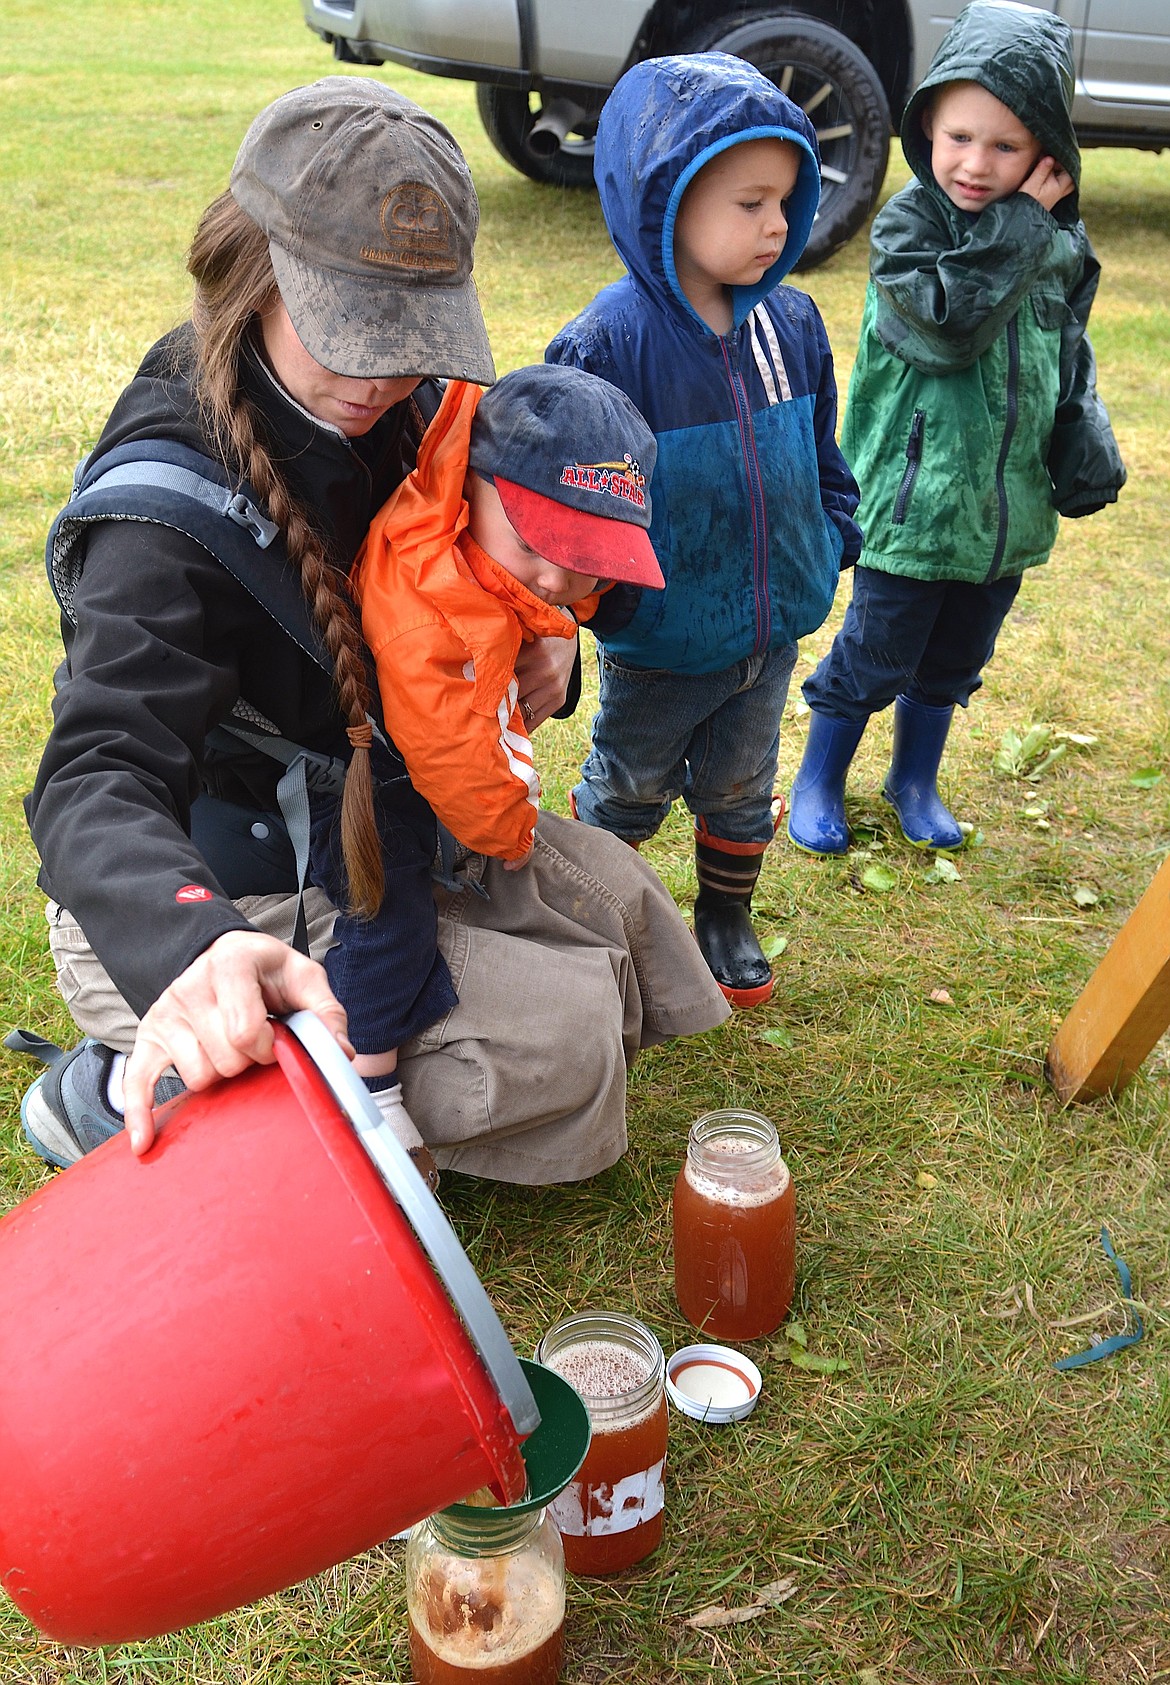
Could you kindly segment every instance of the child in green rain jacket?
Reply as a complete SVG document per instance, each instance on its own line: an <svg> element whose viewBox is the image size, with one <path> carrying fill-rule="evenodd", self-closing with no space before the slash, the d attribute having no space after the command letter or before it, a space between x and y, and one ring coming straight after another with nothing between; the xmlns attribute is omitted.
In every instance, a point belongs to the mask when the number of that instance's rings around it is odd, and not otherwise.
<svg viewBox="0 0 1170 1685"><path fill-rule="evenodd" d="M967 705L1026 569L1048 559L1060 515L1087 515L1115 501L1126 474L1096 385L1093 354L1085 330L1100 271L1078 214L1079 154L1069 112L1073 85L1072 35L1060 18L1032 7L975 0L957 18L902 118L902 143L915 178L888 202L873 224L869 286L841 441L863 493L858 515L865 539L843 628L802 691L811 709L808 743L792 792L788 835L799 847L824 856L847 851L844 778L869 716L895 702L893 758L883 790L908 840L921 847L956 848L964 834L937 794L937 772L955 704Z"/></svg>

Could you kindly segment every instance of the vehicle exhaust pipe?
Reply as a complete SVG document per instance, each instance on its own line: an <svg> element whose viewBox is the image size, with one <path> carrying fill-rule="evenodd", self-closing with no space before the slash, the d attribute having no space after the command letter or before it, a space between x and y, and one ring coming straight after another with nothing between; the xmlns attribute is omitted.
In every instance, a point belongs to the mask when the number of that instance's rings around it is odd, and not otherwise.
<svg viewBox="0 0 1170 1685"><path fill-rule="evenodd" d="M545 159L554 156L564 141L566 136L586 115L584 108L568 98L556 98L543 106L541 115L526 137L526 145L535 156Z"/></svg>

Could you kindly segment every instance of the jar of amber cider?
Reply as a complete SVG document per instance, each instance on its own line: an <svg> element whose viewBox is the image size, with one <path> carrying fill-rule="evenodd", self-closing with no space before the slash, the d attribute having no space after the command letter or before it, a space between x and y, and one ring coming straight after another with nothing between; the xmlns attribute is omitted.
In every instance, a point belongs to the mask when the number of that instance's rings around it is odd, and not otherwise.
<svg viewBox="0 0 1170 1685"><path fill-rule="evenodd" d="M578 1473L549 1507L562 1536L566 1565L577 1575L602 1576L617 1573L647 1557L661 1543L668 1425L664 1354L655 1336L641 1322L617 1313L581 1313L560 1321L541 1340L535 1357L570 1383L585 1401L592 1430L591 1444Z"/></svg>
<svg viewBox="0 0 1170 1685"><path fill-rule="evenodd" d="M697 1329L721 1339L749 1340L773 1332L788 1313L793 1295L795 1267L795 1198L790 1173L782 1158L776 1129L765 1117L746 1111L721 1109L699 1118L690 1130L686 1158L676 1180L673 1197L674 1272L676 1298L683 1315Z"/></svg>
<svg viewBox="0 0 1170 1685"><path fill-rule="evenodd" d="M412 1676L418 1685L556 1685L562 1669L565 1610L565 1571L561 1540L546 1508L526 1512L459 1505L456 1512L441 1511L413 1528L406 1550L406 1579Z"/></svg>

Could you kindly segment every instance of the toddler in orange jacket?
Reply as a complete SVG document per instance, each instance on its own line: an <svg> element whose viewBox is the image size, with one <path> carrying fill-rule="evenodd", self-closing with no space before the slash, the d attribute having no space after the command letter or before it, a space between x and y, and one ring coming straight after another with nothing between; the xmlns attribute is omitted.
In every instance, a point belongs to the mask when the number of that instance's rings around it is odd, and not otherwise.
<svg viewBox="0 0 1170 1685"><path fill-rule="evenodd" d="M540 791L514 669L521 642L546 635L573 638L595 608L599 584L617 581L661 587L664 581L649 540L650 502L646 488L657 456L653 436L630 400L601 378L543 364L514 371L488 390L453 381L422 441L415 470L376 516L353 569L366 639L374 655L386 725L418 792L426 797L441 824L467 848L520 866L531 851Z"/></svg>
<svg viewBox="0 0 1170 1685"><path fill-rule="evenodd" d="M614 581L661 588L664 581L648 536L652 508L647 488L657 458L654 437L631 401L605 380L577 369L540 364L508 374L485 393L465 382L451 382L421 443L416 467L376 516L352 570L367 642L375 658L388 746L375 744L373 765L392 778L395 752L441 827L466 849L499 858L512 870L525 864L532 850L541 790L514 668L522 641L548 636L573 637L595 609L599 590ZM403 1106L396 1073L397 1047L409 1032L405 1006L432 983L438 955L428 908L400 905L393 886L417 898L418 874L396 873L388 857L384 904L373 920L341 915L326 964L334 991L347 1010L351 1043L362 1053L366 1083L391 1126L420 1163L425 1150ZM337 843L336 802L315 799L310 870L313 880L342 908L348 899Z"/></svg>

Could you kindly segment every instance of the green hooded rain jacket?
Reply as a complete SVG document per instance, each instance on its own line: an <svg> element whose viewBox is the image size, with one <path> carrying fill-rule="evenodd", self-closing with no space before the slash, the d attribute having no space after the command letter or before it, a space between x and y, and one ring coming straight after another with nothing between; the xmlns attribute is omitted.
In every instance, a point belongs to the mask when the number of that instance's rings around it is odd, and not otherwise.
<svg viewBox="0 0 1170 1685"><path fill-rule="evenodd" d="M1079 216L1080 157L1069 113L1073 84L1072 40L1067 25L1048 11L975 2L957 18L902 118L902 145L916 178L887 203L873 223L870 280L843 426L842 447L861 487L862 567L929 580L989 581L1046 561L1056 535L1059 514L1086 515L1115 500L1126 475L1104 406L1096 393L1094 357L1085 330L1100 271ZM1075 189L1050 212L1019 191L973 215L956 208L935 181L921 119L933 89L958 80L977 82L1008 106L1073 178Z"/></svg>

